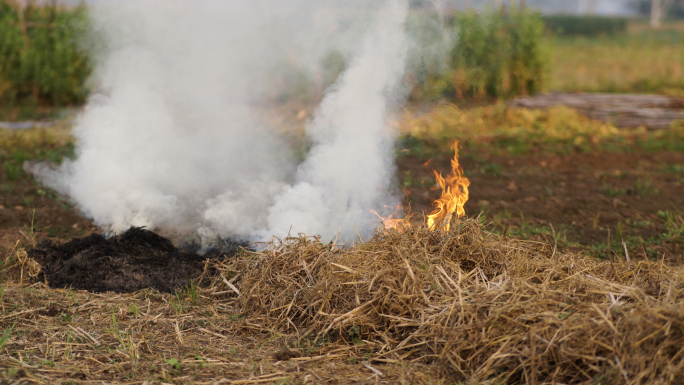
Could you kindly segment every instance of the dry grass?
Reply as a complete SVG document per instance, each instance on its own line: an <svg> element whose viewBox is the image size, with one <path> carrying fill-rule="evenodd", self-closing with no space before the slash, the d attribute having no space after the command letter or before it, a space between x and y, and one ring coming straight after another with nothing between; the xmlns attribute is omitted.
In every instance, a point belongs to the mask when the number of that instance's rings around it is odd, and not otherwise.
<svg viewBox="0 0 684 385"><path fill-rule="evenodd" d="M401 134L426 142L417 148L412 148L410 143L403 145L409 148L413 155L418 155L427 148L446 148L457 137L465 148L476 149L479 155L484 156L489 154L509 156L542 152L547 153L566 153L580 151L629 151L635 149L679 151L678 143L684 143L684 121L674 121L669 128L649 130L643 127L632 129L619 129L610 123L603 122L586 117L573 109L562 106L552 107L544 110L538 109L510 108L504 103L500 102L492 105L467 109L446 103L437 105L425 112L407 110L397 125ZM429 152L424 155L430 159L435 155Z"/></svg>
<svg viewBox="0 0 684 385"><path fill-rule="evenodd" d="M666 24L660 31L651 31L647 24L639 23L631 23L626 36L589 38L554 39L548 86L548 90L576 92L651 92L680 94L684 83L684 45L682 38L684 23L676 23Z"/></svg>
<svg viewBox="0 0 684 385"><path fill-rule="evenodd" d="M678 303L684 294L682 272L657 263L641 261L600 262L574 255L559 255L551 246L508 239L486 232L475 220L467 220L450 233L434 233L422 228L414 228L404 233L381 234L368 242L347 250L335 250L310 239L292 239L270 251L237 265L240 269L238 308L256 323L313 339L332 338L362 347L371 362L393 363L408 362L430 363L439 368L444 378L478 382L495 380L499 383L574 383L585 382L646 383L675 383L683 381L682 308Z"/></svg>
<svg viewBox="0 0 684 385"><path fill-rule="evenodd" d="M380 383L587 383L672 384L684 381L684 312L680 303L684 294L683 269L656 262L629 260L599 261L573 254L560 254L553 245L519 241L489 233L476 221L469 218L447 233L429 232L424 228L379 234L369 241L343 249L306 237L286 239L260 252L245 252L232 261L210 263L216 272L204 277L206 285L172 296L145 290L132 295L102 294L48 289L43 282L31 285L11 283L4 288L0 328L10 334L1 349L0 372L11 382L56 383L60 381L130 383L157 382L190 383Z"/></svg>
<svg viewBox="0 0 684 385"><path fill-rule="evenodd" d="M52 127L40 127L28 129L12 130L4 129L0 129L0 151L9 153L17 149L22 149L25 151L34 151L39 150L46 151L57 148L61 148L75 141L71 134L71 122L65 121L59 123Z"/></svg>
<svg viewBox="0 0 684 385"><path fill-rule="evenodd" d="M567 142L586 142L599 143L604 140L619 135L620 131L612 125L585 117L574 110L563 106L553 107L547 110L537 110L508 108L504 103L498 103L493 105L467 109L460 108L452 104L442 104L436 106L426 113L418 113L406 111L399 125L402 133L421 138L430 138L447 141L458 138L462 141L487 141L496 138L513 138L517 141L533 145L540 143Z"/></svg>

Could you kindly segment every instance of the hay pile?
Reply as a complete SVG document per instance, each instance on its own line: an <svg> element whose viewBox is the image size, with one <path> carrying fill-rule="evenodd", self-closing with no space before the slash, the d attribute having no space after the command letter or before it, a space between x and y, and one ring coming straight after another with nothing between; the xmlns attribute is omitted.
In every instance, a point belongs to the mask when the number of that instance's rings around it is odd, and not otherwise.
<svg viewBox="0 0 684 385"><path fill-rule="evenodd" d="M496 379L502 383L684 383L684 308L680 303L684 293L684 276L681 269L647 261L597 261L583 256L558 253L553 246L504 238L488 232L475 220L465 220L448 233L429 232L424 228L412 228L402 233L392 232L376 235L372 240L352 248L340 250L308 238L289 239L269 250L235 262L231 267L239 274L233 282L239 291L237 306L252 322L297 334L301 340L330 339L355 344L373 362L411 361L437 365L446 377L460 380L483 381Z"/></svg>

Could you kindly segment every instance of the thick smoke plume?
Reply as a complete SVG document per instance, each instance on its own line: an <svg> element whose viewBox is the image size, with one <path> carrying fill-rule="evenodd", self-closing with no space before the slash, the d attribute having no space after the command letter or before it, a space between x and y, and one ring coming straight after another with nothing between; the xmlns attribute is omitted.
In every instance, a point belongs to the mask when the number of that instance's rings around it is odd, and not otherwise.
<svg viewBox="0 0 684 385"><path fill-rule="evenodd" d="M74 199L83 213L105 228L120 231L132 226L167 227L254 239L299 232L331 238L341 231L342 240L351 240L351 234L370 235L378 221L368 210L398 203L393 197L393 134L386 123L395 103L405 64L404 22L408 6L405 0L389 0L381 4L374 0L201 1L179 0L117 0L92 6L93 33L101 39L93 83L98 87L75 126L77 158L54 172L42 167L33 169L47 184ZM314 73L322 57L335 49L348 59L347 69L330 88L306 130L312 147L303 163L297 164L291 150L263 117L264 101L271 93L282 68L291 62Z"/></svg>
<svg viewBox="0 0 684 385"><path fill-rule="evenodd" d="M361 44L357 56L353 58L350 66L323 101L315 119L307 128L307 134L314 143L308 158L298 167L295 184L279 195L269 211L267 234L282 234L291 226L294 233L317 233L328 239L340 231L343 240L352 240L355 229L364 234L371 233L378 220L370 214L370 210L380 208L387 203L395 203L388 194L393 178L393 135L387 123L389 105L405 67L406 45L403 36L407 11L406 5L399 2L389 2L377 22Z"/></svg>

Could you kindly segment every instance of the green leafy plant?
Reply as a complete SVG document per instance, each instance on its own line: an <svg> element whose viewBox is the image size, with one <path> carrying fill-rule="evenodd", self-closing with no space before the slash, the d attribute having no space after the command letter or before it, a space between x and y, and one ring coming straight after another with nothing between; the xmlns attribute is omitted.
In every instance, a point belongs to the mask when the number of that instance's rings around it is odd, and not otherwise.
<svg viewBox="0 0 684 385"><path fill-rule="evenodd" d="M684 245L684 216L676 213L670 210L661 210L657 212L658 217L664 221L666 232L662 234L661 238L667 241L671 241L679 243Z"/></svg>
<svg viewBox="0 0 684 385"><path fill-rule="evenodd" d="M639 178L635 183L634 188L637 195L642 196L652 196L657 195L661 192L653 186L653 180L650 178Z"/></svg>
<svg viewBox="0 0 684 385"><path fill-rule="evenodd" d="M458 13L455 18L455 26L458 37L458 41L452 52L452 65L455 70L455 91L458 96L482 97L487 96L496 98L535 93L544 87L545 72L548 60L543 43L543 24L538 14L525 9L513 9L508 12L492 11L477 13Z"/></svg>
<svg viewBox="0 0 684 385"><path fill-rule="evenodd" d="M353 326L347 331L348 335L352 341L355 345L364 345L364 342L361 335L361 331L359 326Z"/></svg>
<svg viewBox="0 0 684 385"><path fill-rule="evenodd" d="M134 314L132 315L136 315L141 312L140 311L139 307L134 303L131 303L128 307L129 313Z"/></svg>
<svg viewBox="0 0 684 385"><path fill-rule="evenodd" d="M180 370L181 368L181 363L175 358L169 358L171 359L163 360L168 364L172 367L172 368L176 370Z"/></svg>
<svg viewBox="0 0 684 385"><path fill-rule="evenodd" d="M91 68L87 56L79 45L78 37L84 36L88 27L85 8L63 8L36 5L32 3L22 10L8 2L0 2L0 102L11 105L22 104L47 104L63 106L83 102L87 95L86 79L90 76Z"/></svg>
<svg viewBox="0 0 684 385"><path fill-rule="evenodd" d="M2 335L0 338L0 348L1 350L9 338L15 327L17 322L17 320L15 320L15 321L11 327L7 328L4 330Z"/></svg>
<svg viewBox="0 0 684 385"><path fill-rule="evenodd" d="M198 288L196 283L194 279L192 279L187 287L187 293L192 305L196 306L198 303Z"/></svg>
<svg viewBox="0 0 684 385"><path fill-rule="evenodd" d="M67 313L61 313L60 318L61 321L65 323L69 323L72 321L72 317L71 314Z"/></svg>

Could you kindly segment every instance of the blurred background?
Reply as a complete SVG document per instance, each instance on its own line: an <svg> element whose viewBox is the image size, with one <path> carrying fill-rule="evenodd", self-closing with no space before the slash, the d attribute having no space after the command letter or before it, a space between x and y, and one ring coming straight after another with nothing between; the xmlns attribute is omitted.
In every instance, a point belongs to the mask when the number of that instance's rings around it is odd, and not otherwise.
<svg viewBox="0 0 684 385"><path fill-rule="evenodd" d="M406 26L412 51L404 81L408 101L395 118L399 136L396 152L398 188L404 192L403 210L421 217L438 195L432 170L448 172L453 140L460 139L462 163L472 183L467 215L483 215L494 230L527 239L541 239L606 258L623 245L644 258L681 258L684 247L684 130L684 0L422 0L414 0ZM43 208L38 218L5 209L4 230L13 241L17 230L30 228L50 237L66 237L94 231L93 224L77 216L70 202L37 185L22 167L27 161L46 160L56 163L75 156L76 145L70 135L71 121L98 85L90 78L97 59L98 34L89 27L88 12L101 1L58 1L0 0L0 146L2 207ZM345 53L331 50L313 67L292 57L284 60L273 74L272 88L259 102L272 123L289 133L296 155L303 159L307 149L302 130L327 88L347 66Z"/></svg>
<svg viewBox="0 0 684 385"><path fill-rule="evenodd" d="M414 64L409 78L412 102L431 102L440 98L457 99L507 98L546 91L593 92L654 92L671 95L679 94L683 82L681 41L684 30L684 0L519 0L515 1L453 0L413 0L411 18L407 27L413 38L425 47L434 47ZM2 0L0 7L0 121L45 118L58 113L54 108L82 105L95 84L88 83L92 67L93 48L99 45L88 27L88 7L102 3L97 0ZM282 75L289 88L304 94L323 88L344 68L343 57L334 51L320 63L319 74L303 73L296 63L289 63L291 73ZM312 101L316 95L279 95L281 99L297 96ZM313 84L315 77L321 84Z"/></svg>

